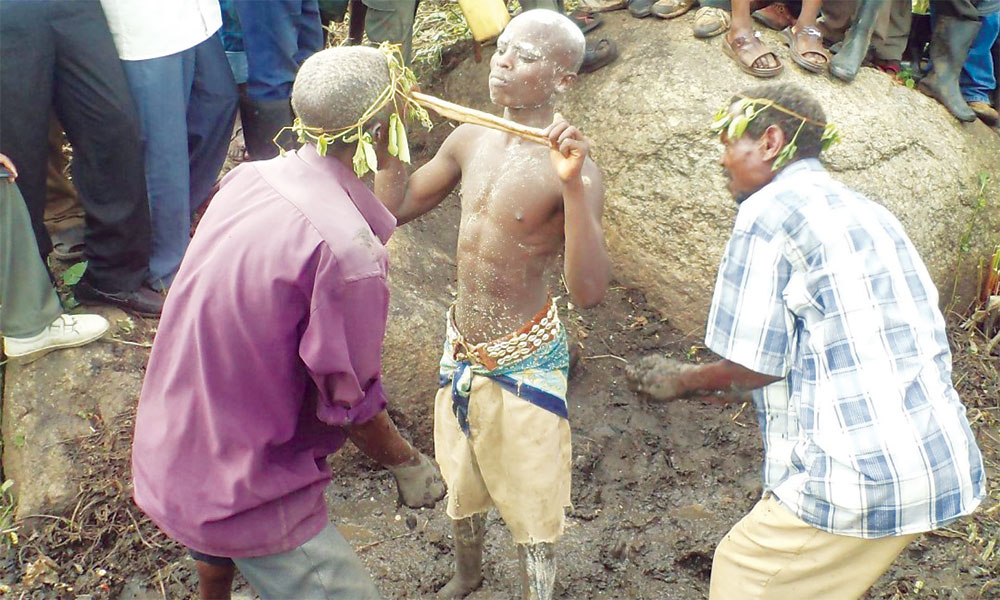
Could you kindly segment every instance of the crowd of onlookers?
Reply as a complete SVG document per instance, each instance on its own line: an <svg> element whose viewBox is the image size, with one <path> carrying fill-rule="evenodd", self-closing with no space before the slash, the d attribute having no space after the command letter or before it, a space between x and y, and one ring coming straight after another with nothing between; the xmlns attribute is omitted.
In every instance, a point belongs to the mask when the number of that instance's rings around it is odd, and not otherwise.
<svg viewBox="0 0 1000 600"><path fill-rule="evenodd" d="M721 36L721 48L743 71L759 77L774 77L784 69L781 61L753 29L753 21L780 32L794 63L811 73L830 72L831 76L851 82L863 63L913 82L924 92L940 101L955 117L968 122L977 118L994 127L1000 118L995 108L997 39L1000 28L1000 3L995 0L923 0L915 0L701 0L580 0L581 11L592 15L625 8L636 18L654 16L671 20L695 9L691 32L698 38ZM590 27L596 27L600 19L589 18Z"/></svg>
<svg viewBox="0 0 1000 600"><path fill-rule="evenodd" d="M349 41L398 42L409 61L418 0L192 0L181 2L136 2L129 0L58 2L6 0L0 4L0 47L5 68L0 73L0 151L17 175L16 184L0 186L5 198L0 279L3 283L0 320L8 356L38 355L42 348L80 343L80 324L62 313L45 260L49 258L86 261L86 271L73 290L78 301L116 305L142 315L157 315L187 247L194 215L212 194L239 114L248 159L267 159L277 154L281 131L293 123L289 95L299 64L326 44L324 26L351 13ZM1000 22L999 0L943 0L930 2L930 16L912 14L911 0L808 0L792 3L741 0L701 0L692 23L695 37L722 36L722 50L748 72L765 78L779 74L784 65L753 29L753 20L782 32L795 63L807 70L851 80L864 62L891 73L919 79L919 88L940 100L957 118L996 124L994 54ZM586 34L600 26L605 10L626 9L635 17L675 18L695 8L697 0L583 0L567 8L561 0L520 0L522 9L545 8L565 12ZM592 71L613 62L618 54L613 40L598 37L588 41L581 71ZM25 306L13 296L33 288L49 309L40 310L37 298ZM30 223L30 238L6 233L14 222ZM68 178L63 148L66 141L72 146L71 184Z"/></svg>

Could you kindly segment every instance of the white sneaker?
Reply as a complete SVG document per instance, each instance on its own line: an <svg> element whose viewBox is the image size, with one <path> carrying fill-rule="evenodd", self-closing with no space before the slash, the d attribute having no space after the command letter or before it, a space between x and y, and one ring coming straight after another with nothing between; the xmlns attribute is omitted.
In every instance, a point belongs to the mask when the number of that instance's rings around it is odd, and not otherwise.
<svg viewBox="0 0 1000 600"><path fill-rule="evenodd" d="M100 315L84 314L73 315L69 314L62 314L40 333L30 337L3 337L4 351L8 358L23 363L30 362L56 349L81 346L96 340L103 336L109 327L108 321Z"/></svg>

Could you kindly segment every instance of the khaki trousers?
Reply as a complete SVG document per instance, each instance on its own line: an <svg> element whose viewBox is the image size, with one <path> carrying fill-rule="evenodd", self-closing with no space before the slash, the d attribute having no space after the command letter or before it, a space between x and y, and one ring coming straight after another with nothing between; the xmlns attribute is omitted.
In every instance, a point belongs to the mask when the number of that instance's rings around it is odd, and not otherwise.
<svg viewBox="0 0 1000 600"><path fill-rule="evenodd" d="M832 534L808 525L779 503L772 495L768 495L731 529L717 547L713 563L709 600L857 600L884 573L899 554L918 534L869 539Z"/></svg>
<svg viewBox="0 0 1000 600"><path fill-rule="evenodd" d="M463 432L453 411L452 388L448 385L440 389L436 397L434 427L435 456L448 489L447 515L454 520L464 519L496 507L517 544L553 543L563 534L566 508L570 506L572 448L569 421L513 394L488 377L473 374L468 410L469 436Z"/></svg>

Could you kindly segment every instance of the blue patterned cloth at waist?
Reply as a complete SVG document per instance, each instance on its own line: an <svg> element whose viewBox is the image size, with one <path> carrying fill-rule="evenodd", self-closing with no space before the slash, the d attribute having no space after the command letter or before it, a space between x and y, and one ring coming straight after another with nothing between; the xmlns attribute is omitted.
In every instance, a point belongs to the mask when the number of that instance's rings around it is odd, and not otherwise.
<svg viewBox="0 0 1000 600"><path fill-rule="evenodd" d="M449 317L445 344L439 371L439 388L452 387L453 410L464 434L469 435L468 408L473 379L475 375L488 377L511 393L543 409L563 418L568 418L566 397L569 363L568 343L565 328L559 322L558 331L554 337L517 362L490 370L468 360L455 360L456 343L462 338Z"/></svg>

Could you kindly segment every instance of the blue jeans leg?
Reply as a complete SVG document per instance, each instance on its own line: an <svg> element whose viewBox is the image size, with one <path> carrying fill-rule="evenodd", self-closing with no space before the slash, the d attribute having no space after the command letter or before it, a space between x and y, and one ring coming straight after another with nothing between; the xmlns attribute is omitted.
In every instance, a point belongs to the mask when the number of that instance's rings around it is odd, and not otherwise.
<svg viewBox="0 0 1000 600"><path fill-rule="evenodd" d="M247 95L250 99L260 101L272 101L290 98L291 88L299 65L309 56L323 47L323 34L318 7L318 0L235 0L235 4L243 30L243 39L248 65Z"/></svg>
<svg viewBox="0 0 1000 600"><path fill-rule="evenodd" d="M187 121L187 107L194 71L195 53L193 48L176 54L147 60L122 62L138 110L143 138L147 188L152 226L152 246L147 283L158 289L169 286L188 244L190 227L190 178Z"/></svg>
<svg viewBox="0 0 1000 600"><path fill-rule="evenodd" d="M982 23L977 37L970 49L960 77L960 85L963 97L969 102L976 101L989 103L991 94L996 87L996 81L992 53L992 47L995 42L1000 31L1000 13L992 13L982 18Z"/></svg>
<svg viewBox="0 0 1000 600"><path fill-rule="evenodd" d="M187 110L187 125L190 171L190 201L189 210L193 213L207 198L214 186L225 159L231 137L238 105L238 92L221 42L217 36L212 36L194 48L195 56L195 66Z"/></svg>

